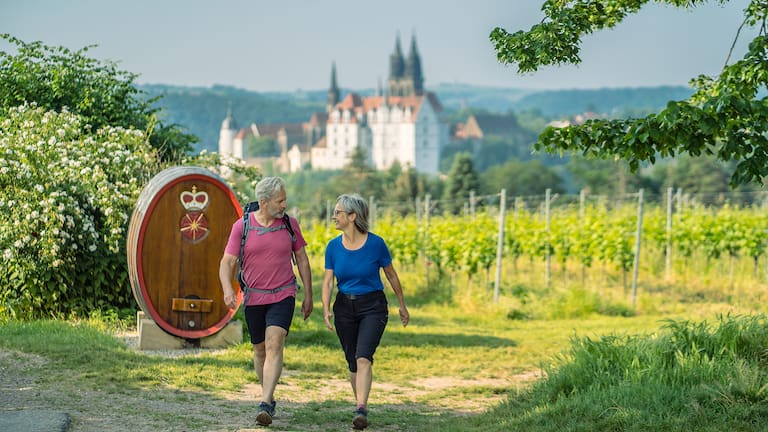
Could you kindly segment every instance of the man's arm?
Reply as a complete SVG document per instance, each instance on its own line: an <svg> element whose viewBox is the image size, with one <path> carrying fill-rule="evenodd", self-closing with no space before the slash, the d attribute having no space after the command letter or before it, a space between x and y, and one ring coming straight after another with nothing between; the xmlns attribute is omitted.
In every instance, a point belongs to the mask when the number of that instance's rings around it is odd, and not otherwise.
<svg viewBox="0 0 768 432"><path fill-rule="evenodd" d="M224 296L224 301L227 306L234 309L237 305L237 296L234 291L232 284L233 273L237 264L238 258L239 257L225 253L221 259L219 271L219 276Z"/></svg>
<svg viewBox="0 0 768 432"><path fill-rule="evenodd" d="M305 321L311 315L313 308L313 296L311 272L309 261L304 247L294 251L296 262L301 280L305 290L304 298L302 304L302 312Z"/></svg>

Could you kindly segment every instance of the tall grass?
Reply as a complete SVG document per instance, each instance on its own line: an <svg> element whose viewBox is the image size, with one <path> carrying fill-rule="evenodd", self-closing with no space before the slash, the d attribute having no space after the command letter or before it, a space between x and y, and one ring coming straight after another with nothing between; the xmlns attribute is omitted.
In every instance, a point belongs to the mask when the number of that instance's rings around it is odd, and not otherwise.
<svg viewBox="0 0 768 432"><path fill-rule="evenodd" d="M668 320L658 333L645 335L582 337L572 338L570 349L547 368L547 377L483 415L461 422L441 425L440 430L451 431L469 430L488 431L522 430L531 431L720 431L768 431L768 323L764 315L738 316L719 316L717 326L712 326L705 321Z"/></svg>

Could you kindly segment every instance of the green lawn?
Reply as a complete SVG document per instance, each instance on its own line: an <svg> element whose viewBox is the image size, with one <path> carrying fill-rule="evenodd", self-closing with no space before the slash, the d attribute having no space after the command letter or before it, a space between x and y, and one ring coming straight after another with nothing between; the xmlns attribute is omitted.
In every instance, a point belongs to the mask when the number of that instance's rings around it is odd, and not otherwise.
<svg viewBox="0 0 768 432"><path fill-rule="evenodd" d="M677 404L692 404L680 394L691 390L686 384L681 386L627 382L595 389L568 383L573 377L558 376L556 385L571 390L557 392L547 387L531 389L545 371L552 375L551 364L567 364L574 355L568 352L572 340L600 340L600 336L658 335L669 317L716 320L716 308L692 306L688 314L642 315L627 317L594 315L577 319L515 320L508 318L509 306L477 303L442 305L414 301L410 308L412 323L404 329L396 319L391 321L376 356L374 384L370 400L370 430L420 431L507 430L658 430L655 426L680 430L695 425L703 430L718 430L718 426L739 430L760 430L743 420L749 413L759 421L767 406L763 388L742 391L750 404L738 403L736 420L722 415L723 423L690 423L646 412L659 405L681 411ZM117 332L133 323L99 318L74 322L55 321L7 322L0 328L3 367L29 376L38 397L26 399L24 390L17 390L19 406L6 406L7 410L33 406L57 408L69 412L73 419L71 431L120 430L121 425L132 424L134 430L242 430L256 427L253 418L259 390L252 368L250 346L246 343L221 351L170 358L132 351ZM349 426L353 404L343 358L336 339L322 324L320 303L309 321L294 320L285 354L285 372L276 391L280 409L271 430L339 430ZM578 376L600 366L600 360L570 368L568 374ZM764 382L763 369L755 369L753 378L745 388ZM119 409L109 409L107 401L118 401ZM630 389L635 400L625 404ZM720 404L722 412L730 407Z"/></svg>

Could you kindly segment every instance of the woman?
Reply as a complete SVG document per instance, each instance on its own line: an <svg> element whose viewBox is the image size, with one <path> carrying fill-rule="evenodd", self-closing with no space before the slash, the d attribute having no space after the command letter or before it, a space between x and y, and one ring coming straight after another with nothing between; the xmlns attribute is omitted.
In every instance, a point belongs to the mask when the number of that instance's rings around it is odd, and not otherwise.
<svg viewBox="0 0 768 432"><path fill-rule="evenodd" d="M388 305L380 275L382 269L399 302L399 316L404 327L409 323L409 315L398 276L392 265L392 258L384 240L369 230L367 203L361 196L344 194L338 197L333 215L335 226L342 234L328 242L325 253L325 271L322 290L322 299L325 323L330 332L335 329L330 320L333 316L336 331L345 355L350 373L350 381L357 406L353 419L353 427L359 430L368 427L367 403L371 387L373 356L379 344L388 320ZM335 276L338 292L331 312L330 305Z"/></svg>

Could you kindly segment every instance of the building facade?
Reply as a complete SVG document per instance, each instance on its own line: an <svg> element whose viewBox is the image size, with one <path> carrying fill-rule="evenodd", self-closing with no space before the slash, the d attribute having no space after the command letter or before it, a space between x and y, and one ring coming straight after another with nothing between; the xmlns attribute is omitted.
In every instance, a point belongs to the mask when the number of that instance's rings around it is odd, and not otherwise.
<svg viewBox="0 0 768 432"><path fill-rule="evenodd" d="M394 51L390 56L390 68L387 87L383 92L379 85L375 95L365 97L355 93L350 93L340 100L341 93L337 81L336 64L332 65L330 86L328 93L325 113L317 113L307 122L302 125L303 136L296 142L280 142L281 152L279 167L285 172L293 172L308 166L312 169L337 170L347 165L356 151L362 151L373 168L380 170L389 169L395 162L425 174L438 174L440 153L448 141L448 124L436 94L424 90L421 63L415 37L412 37L408 57L403 56L398 35ZM221 153L242 157L243 142L235 142L239 134L230 112L222 125L219 147ZM251 129L265 129L252 125Z"/></svg>

